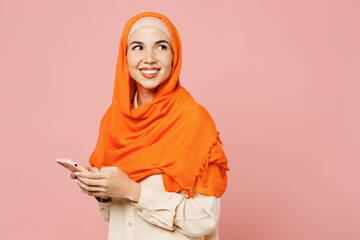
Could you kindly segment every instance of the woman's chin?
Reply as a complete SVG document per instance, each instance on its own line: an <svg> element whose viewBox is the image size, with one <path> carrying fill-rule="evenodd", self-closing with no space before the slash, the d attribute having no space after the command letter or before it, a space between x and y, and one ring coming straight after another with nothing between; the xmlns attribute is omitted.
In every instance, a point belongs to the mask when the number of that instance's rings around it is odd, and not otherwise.
<svg viewBox="0 0 360 240"><path fill-rule="evenodd" d="M145 80L137 81L137 84L141 86L141 87L146 89L149 90L153 90L157 88L163 81L161 81L153 79L147 79Z"/></svg>
<svg viewBox="0 0 360 240"><path fill-rule="evenodd" d="M147 90L154 90L160 85L157 83L150 84L148 83L139 83L141 87Z"/></svg>

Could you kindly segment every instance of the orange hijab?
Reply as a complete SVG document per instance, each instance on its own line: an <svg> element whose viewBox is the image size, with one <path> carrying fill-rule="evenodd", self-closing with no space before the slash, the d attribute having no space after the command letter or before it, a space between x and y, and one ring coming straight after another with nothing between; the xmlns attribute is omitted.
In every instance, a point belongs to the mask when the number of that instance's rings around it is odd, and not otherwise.
<svg viewBox="0 0 360 240"><path fill-rule="evenodd" d="M221 145L219 134L211 117L205 108L196 102L187 90L180 85L179 79L182 57L180 37L175 27L168 18L160 14L152 12L143 12L133 17L126 23L121 37L117 62L114 89L112 103L102 118L96 147L89 159L90 166L100 168L104 166L116 166L134 180L139 181L151 175L162 174L163 183L166 191L173 192L186 191L191 198L194 189L200 193L220 197L225 191L227 184L227 160ZM130 29L137 20L147 16L157 17L165 23L170 33L173 52L173 62L172 71L168 79L161 83L152 101L134 109L130 108L136 89L136 82L130 78L126 56L127 42Z"/></svg>

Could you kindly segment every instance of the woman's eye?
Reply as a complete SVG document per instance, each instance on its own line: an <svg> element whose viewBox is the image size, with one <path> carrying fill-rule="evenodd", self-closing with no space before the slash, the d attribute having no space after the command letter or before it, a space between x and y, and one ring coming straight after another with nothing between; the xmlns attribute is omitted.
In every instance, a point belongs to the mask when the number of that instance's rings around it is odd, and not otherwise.
<svg viewBox="0 0 360 240"><path fill-rule="evenodd" d="M141 46L135 46L131 49L136 50L141 50Z"/></svg>
<svg viewBox="0 0 360 240"><path fill-rule="evenodd" d="M166 50L168 48L164 45L159 45L157 48L161 50Z"/></svg>

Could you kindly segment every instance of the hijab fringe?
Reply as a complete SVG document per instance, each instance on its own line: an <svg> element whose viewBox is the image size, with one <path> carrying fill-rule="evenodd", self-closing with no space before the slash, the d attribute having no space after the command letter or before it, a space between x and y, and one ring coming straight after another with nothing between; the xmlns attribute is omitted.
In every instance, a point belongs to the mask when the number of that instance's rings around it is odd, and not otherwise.
<svg viewBox="0 0 360 240"><path fill-rule="evenodd" d="M208 173L208 168L210 161L210 160L214 155L216 153L220 151L223 151L221 145L223 145L223 144L219 137L220 132L218 130L215 139L209 149L207 156L200 167L198 173L195 177L195 181L194 181L193 185L184 188L184 190L188 195L190 198L194 196L194 190L196 181L200 181L201 184L204 189L207 189L207 184L209 176Z"/></svg>

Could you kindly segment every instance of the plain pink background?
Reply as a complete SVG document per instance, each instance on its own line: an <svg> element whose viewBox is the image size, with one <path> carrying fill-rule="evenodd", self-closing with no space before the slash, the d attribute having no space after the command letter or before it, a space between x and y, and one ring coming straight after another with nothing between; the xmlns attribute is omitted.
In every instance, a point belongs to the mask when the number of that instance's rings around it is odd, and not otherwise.
<svg viewBox="0 0 360 240"><path fill-rule="evenodd" d="M86 166L96 143L101 118L111 102L119 41L124 24L132 16L143 11L156 11L169 17L180 33L183 45L183 62L181 82L197 101L208 109L217 125L230 165L228 189L223 197L220 224L220 239L269 240L311 240L360 239L360 193L359 189L360 151L360 69L359 1L342 0L270 1L265 0L179 1L142 0L134 1L11 1L0 1L1 109L1 158L0 239L106 239L108 223L102 219L94 199L79 191L66 170L54 162L57 157L70 158Z"/></svg>

